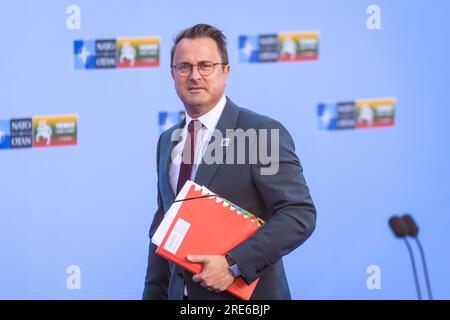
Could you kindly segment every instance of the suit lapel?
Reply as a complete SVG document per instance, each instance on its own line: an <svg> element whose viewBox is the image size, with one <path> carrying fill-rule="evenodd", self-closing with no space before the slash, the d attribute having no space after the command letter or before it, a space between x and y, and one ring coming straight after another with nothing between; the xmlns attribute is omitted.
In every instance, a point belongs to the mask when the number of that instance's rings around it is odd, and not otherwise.
<svg viewBox="0 0 450 320"><path fill-rule="evenodd" d="M171 137L174 131L180 129L184 128L186 120L184 119L179 125L172 130L173 131L168 132L168 137L165 143L162 155L160 168L165 168L162 172L163 176L163 182L166 190L170 196L171 201L175 199L175 195L170 183L170 179L169 175L171 160L171 154L173 149L178 141L178 139L181 135L181 130L179 130L178 134L172 142Z"/></svg>
<svg viewBox="0 0 450 320"><path fill-rule="evenodd" d="M239 109L227 96L227 102L225 106L221 116L217 124L216 129L221 131L222 137L229 137L230 144L224 149L223 156L224 156L223 163L224 163L226 155L226 151L233 147L233 138L232 140L233 133L226 135L226 129L235 129L236 127ZM202 162L199 166L194 181L201 185L208 186L221 164L216 163L210 164L206 164ZM213 142L216 143L221 143L219 142Z"/></svg>

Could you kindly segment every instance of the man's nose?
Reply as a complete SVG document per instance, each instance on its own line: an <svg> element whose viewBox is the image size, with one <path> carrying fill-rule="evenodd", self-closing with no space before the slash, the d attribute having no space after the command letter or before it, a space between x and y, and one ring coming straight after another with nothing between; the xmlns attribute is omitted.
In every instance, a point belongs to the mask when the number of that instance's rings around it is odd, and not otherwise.
<svg viewBox="0 0 450 320"><path fill-rule="evenodd" d="M192 66L192 70L190 75L190 79L197 80L201 79L202 77L200 73L199 74L198 66Z"/></svg>

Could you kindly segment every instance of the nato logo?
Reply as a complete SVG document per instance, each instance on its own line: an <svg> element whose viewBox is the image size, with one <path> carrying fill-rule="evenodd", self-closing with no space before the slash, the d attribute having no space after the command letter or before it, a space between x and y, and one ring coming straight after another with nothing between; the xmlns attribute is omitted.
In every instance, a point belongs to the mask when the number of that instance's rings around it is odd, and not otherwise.
<svg viewBox="0 0 450 320"><path fill-rule="evenodd" d="M356 115L355 102L351 101L349 102L341 102L337 104L337 114L336 129L354 129L356 126Z"/></svg>
<svg viewBox="0 0 450 320"><path fill-rule="evenodd" d="M318 107L318 111L319 129L324 130L335 130L336 128L337 114L337 105L335 104L319 104Z"/></svg>
<svg viewBox="0 0 450 320"><path fill-rule="evenodd" d="M253 62L251 63L259 62L259 40L258 36L248 36L244 35L239 37L239 58L241 62Z"/></svg>
<svg viewBox="0 0 450 320"><path fill-rule="evenodd" d="M239 47L240 61L243 62L255 63L260 62L275 62L279 60L278 34L264 34L263 35L253 36L243 35L239 37Z"/></svg>
<svg viewBox="0 0 450 320"><path fill-rule="evenodd" d="M95 40L83 41L85 40L74 40L74 65L75 69L96 69L96 44Z"/></svg>
<svg viewBox="0 0 450 320"><path fill-rule="evenodd" d="M185 118L185 114L184 111L178 111L174 112L159 112L159 125L160 133L161 133L167 130L180 122Z"/></svg>
<svg viewBox="0 0 450 320"><path fill-rule="evenodd" d="M8 120L0 120L0 149L6 149L10 148L11 144L10 127L10 121Z"/></svg>
<svg viewBox="0 0 450 320"><path fill-rule="evenodd" d="M33 130L32 122L32 118L26 118L22 119L11 119L10 123L11 133L11 148L27 148L32 147L33 137L32 128Z"/></svg>
<svg viewBox="0 0 450 320"><path fill-rule="evenodd" d="M116 49L117 45L115 39L106 39L102 40L95 40L95 54L96 68L116 68Z"/></svg>
<svg viewBox="0 0 450 320"><path fill-rule="evenodd" d="M267 34L265 35L259 35L258 40L259 44L258 61L261 62L276 62L279 60L279 56L278 35L276 34Z"/></svg>

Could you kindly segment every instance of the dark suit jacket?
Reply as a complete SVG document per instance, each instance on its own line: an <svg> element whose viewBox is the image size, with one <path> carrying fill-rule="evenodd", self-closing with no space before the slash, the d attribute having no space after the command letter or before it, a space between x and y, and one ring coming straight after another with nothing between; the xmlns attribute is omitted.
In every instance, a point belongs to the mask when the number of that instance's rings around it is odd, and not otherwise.
<svg viewBox="0 0 450 320"><path fill-rule="evenodd" d="M292 138L282 124L270 118L237 106L227 97L227 102L216 128L222 132L224 137L227 129L279 129L279 172L274 175L262 175L260 169L264 166L258 157L258 163L232 164L199 164L195 181L268 222L253 236L230 251L230 253L242 271L245 281L251 283L260 276L260 280L251 299L291 299L290 293L283 265L282 258L303 243L312 233L315 227L316 211L303 175L300 161L296 154ZM156 246L150 243L147 271L143 299L182 299L185 282L188 290L189 299L236 299L226 292L216 293L207 290L192 280L192 275L174 264L155 254ZM158 142L157 153L158 189L158 207L151 225L149 234L151 238L174 200L175 196L169 182L170 155L175 143L171 141L172 132L178 128L183 128L185 122L181 123L162 133ZM224 157L230 148L235 148L237 144L234 140L225 150ZM253 146L248 146L247 153Z"/></svg>

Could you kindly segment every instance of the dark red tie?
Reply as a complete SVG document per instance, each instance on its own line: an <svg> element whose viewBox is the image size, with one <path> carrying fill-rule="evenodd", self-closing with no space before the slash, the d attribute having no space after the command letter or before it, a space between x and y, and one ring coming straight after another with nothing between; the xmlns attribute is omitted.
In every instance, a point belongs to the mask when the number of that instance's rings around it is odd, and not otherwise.
<svg viewBox="0 0 450 320"><path fill-rule="evenodd" d="M187 135L183 150L177 186L177 195L184 185L186 181L190 179L191 177L194 159L195 143L195 131L197 131L199 127L199 120L191 120L188 126L189 137Z"/></svg>

